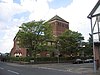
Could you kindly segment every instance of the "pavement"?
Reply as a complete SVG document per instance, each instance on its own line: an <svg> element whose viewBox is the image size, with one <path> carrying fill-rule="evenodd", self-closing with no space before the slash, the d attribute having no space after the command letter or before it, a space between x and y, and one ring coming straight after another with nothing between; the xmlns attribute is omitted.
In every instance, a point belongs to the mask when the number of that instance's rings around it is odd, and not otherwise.
<svg viewBox="0 0 100 75"><path fill-rule="evenodd" d="M96 72L94 72L93 67L93 63L88 63L78 64L64 63L57 63L43 64L31 64L27 65L29 64L25 65L19 65L14 63L10 63L11 65L16 66L23 66L36 68L47 69L61 71L66 72L70 72L75 73L81 75L100 75L100 70L99 70Z"/></svg>
<svg viewBox="0 0 100 75"><path fill-rule="evenodd" d="M32 67L36 67L44 69L48 69L61 71L68 72L66 71L70 72L84 75L100 75L100 70L99 70L96 72L94 72L93 67L93 63L88 63L80 64L76 64L62 63L56 63L54 64L38 64L32 65Z"/></svg>

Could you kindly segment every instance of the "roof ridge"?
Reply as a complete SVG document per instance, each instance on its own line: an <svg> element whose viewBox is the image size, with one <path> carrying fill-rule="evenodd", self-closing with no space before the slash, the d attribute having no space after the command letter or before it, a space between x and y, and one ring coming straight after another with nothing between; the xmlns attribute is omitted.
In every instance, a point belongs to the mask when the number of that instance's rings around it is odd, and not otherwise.
<svg viewBox="0 0 100 75"><path fill-rule="evenodd" d="M56 15L50 19L49 22L55 20L64 21L62 22L70 23L68 22L62 18L57 15Z"/></svg>

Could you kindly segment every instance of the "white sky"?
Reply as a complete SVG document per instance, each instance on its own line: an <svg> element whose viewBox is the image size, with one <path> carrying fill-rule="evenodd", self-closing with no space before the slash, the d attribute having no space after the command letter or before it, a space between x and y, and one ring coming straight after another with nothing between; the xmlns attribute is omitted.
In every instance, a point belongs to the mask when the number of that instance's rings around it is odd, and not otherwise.
<svg viewBox="0 0 100 75"><path fill-rule="evenodd" d="M0 0L0 52L4 53L6 52L10 52L13 46L13 39L15 36L18 30L18 27L24 22L26 22L34 20L48 20L53 17L53 16L57 14L58 15L64 19L69 22L69 28L74 31L78 31L78 32L82 33L85 38L86 42L87 41L89 36L90 30L90 20L88 19L87 18L88 15L97 2L99 0L74 0L69 4L63 7L63 3L59 8L53 9L55 8L50 8L49 3L53 1L54 0L21 0L19 4L17 3L13 3L13 0ZM25 14L26 12L26 16Z"/></svg>

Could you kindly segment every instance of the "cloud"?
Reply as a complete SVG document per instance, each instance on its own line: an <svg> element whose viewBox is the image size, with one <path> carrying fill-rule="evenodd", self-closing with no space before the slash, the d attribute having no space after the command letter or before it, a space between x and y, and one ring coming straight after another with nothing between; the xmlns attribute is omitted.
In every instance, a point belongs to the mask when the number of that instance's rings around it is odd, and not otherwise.
<svg viewBox="0 0 100 75"><path fill-rule="evenodd" d="M87 41L89 37L90 29L90 20L88 19L87 18L88 15L98 0L93 1L95 0L73 0L73 2L68 6L64 8L62 7L56 10L57 14L63 18L67 21L69 22L69 26L71 30L77 31L81 33L82 33L85 38L85 41Z"/></svg>
<svg viewBox="0 0 100 75"><path fill-rule="evenodd" d="M39 20L43 19L44 20L48 20L53 17L53 16L57 14L58 15L64 19L69 22L69 26L71 30L81 32L86 39L88 39L88 35L90 32L90 22L88 18L87 20L87 16L94 6L98 0L73 0L73 2L69 5L65 7L63 7L56 9L50 8L48 3L54 1L52 0L20 0L20 4L14 3L13 4L13 0L2 0L0 4L0 34L2 34L2 37L0 37L0 52L10 52L10 51L13 46L13 39L15 36L18 30L18 27L24 22L35 20ZM29 12L30 13L26 16L24 16L24 14L19 18L13 17L18 14L20 14L25 12ZM26 18L27 16L27 20Z"/></svg>
<svg viewBox="0 0 100 75"><path fill-rule="evenodd" d="M20 24L23 23L25 20L22 18L18 19L14 19L13 16L18 13L21 13L27 10L23 9L24 8L19 5L15 3L10 2L10 3L6 2L0 3L0 33L1 33L3 37L0 36L0 44L1 48L0 46L0 52L5 53L5 52L9 52L13 46L13 39L15 36L18 30L18 26L22 25Z"/></svg>
<svg viewBox="0 0 100 75"><path fill-rule="evenodd" d="M9 3L13 3L13 0L1 0L2 2Z"/></svg>
<svg viewBox="0 0 100 75"><path fill-rule="evenodd" d="M12 2L12 0L7 1L9 0L2 0L5 2L1 2L0 5L0 20L7 22L8 20L8 22L12 19L13 15L17 14L18 13L25 12L26 10L20 5Z"/></svg>

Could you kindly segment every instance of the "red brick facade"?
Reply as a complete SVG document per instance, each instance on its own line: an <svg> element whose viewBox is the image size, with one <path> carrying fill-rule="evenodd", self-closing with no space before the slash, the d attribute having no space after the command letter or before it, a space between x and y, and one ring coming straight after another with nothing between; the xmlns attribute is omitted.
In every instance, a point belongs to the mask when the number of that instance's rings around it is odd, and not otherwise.
<svg viewBox="0 0 100 75"><path fill-rule="evenodd" d="M56 15L57 16L55 16L48 21L49 22L51 26L53 31L53 35L57 37L58 36L62 34L66 29L69 29L69 22L68 22ZM14 45L12 49L10 54L11 54L12 57L16 57L18 56L25 57L29 55L26 53L28 53L26 49L24 48L19 48L19 46L17 44L18 41L16 41L16 36L14 39ZM42 54L44 54L43 51ZM47 53L46 53L47 55L49 54Z"/></svg>
<svg viewBox="0 0 100 75"><path fill-rule="evenodd" d="M12 57L18 57L16 56L20 57L18 56L25 57L27 56L27 50L24 48L19 48L18 44L17 46L16 36L13 41L14 41L14 45L10 53Z"/></svg>
<svg viewBox="0 0 100 75"><path fill-rule="evenodd" d="M55 16L49 20L50 25L52 26L53 34L53 35L58 36L62 34L66 29L69 29L69 22L68 22L64 20L58 16L57 15Z"/></svg>

